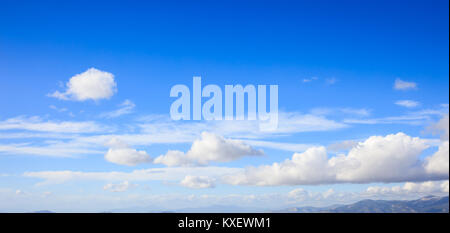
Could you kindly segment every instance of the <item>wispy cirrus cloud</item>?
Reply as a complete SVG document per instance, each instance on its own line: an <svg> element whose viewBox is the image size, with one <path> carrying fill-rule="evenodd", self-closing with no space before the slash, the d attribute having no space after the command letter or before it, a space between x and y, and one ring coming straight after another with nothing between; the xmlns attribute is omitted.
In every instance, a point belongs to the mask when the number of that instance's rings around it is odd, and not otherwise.
<svg viewBox="0 0 450 233"><path fill-rule="evenodd" d="M419 106L420 104L419 102L411 100L398 100L400 101L396 101L395 104L403 107L412 108Z"/></svg>
<svg viewBox="0 0 450 233"><path fill-rule="evenodd" d="M207 176L195 176L187 175L182 181L181 179L180 185L184 186L184 187L196 189L210 188L214 188L215 186L215 179L211 178Z"/></svg>
<svg viewBox="0 0 450 233"><path fill-rule="evenodd" d="M41 132L64 133L97 133L101 132L103 133L112 131L112 128L107 126L101 125L93 121L59 121L45 120L40 117L36 116L30 117L21 116L12 118L0 121L0 130L18 130L37 131Z"/></svg>
<svg viewBox="0 0 450 233"><path fill-rule="evenodd" d="M394 89L396 90L400 90L404 91L409 90L414 90L418 89L418 87L417 83L408 81L400 80L402 79L397 78L394 83Z"/></svg>
<svg viewBox="0 0 450 233"><path fill-rule="evenodd" d="M434 119L439 118L443 116L448 113L448 106L442 104L440 108L430 109L424 109L406 113L402 115L395 116L391 116L375 118L345 118L342 122L346 124L399 124L420 125L424 125L432 123Z"/></svg>
<svg viewBox="0 0 450 233"><path fill-rule="evenodd" d="M120 116L132 113L136 105L131 101L127 99L120 104L119 103L119 108L113 111L102 113L100 115L101 118L113 118L120 117Z"/></svg>
<svg viewBox="0 0 450 233"><path fill-rule="evenodd" d="M137 186L136 184L133 184L127 181L123 181L125 182L117 183L110 183L106 184L103 188L105 191L116 192L124 192L128 190Z"/></svg>
<svg viewBox="0 0 450 233"><path fill-rule="evenodd" d="M318 77L313 77L309 78L305 78L301 81L304 83L308 83L313 81L318 80Z"/></svg>
<svg viewBox="0 0 450 233"><path fill-rule="evenodd" d="M43 185L60 184L75 181L97 181L120 182L126 180L130 182L145 181L149 181L153 180L160 181L173 181L178 182L185 178L187 175L196 176L207 176L213 178L217 178L228 174L232 174L242 170L242 168L219 167L213 166L207 167L174 167L154 168L135 170L128 172L115 171L101 172L89 172L65 170L26 172L21 175L30 178L35 178L43 180L36 185Z"/></svg>

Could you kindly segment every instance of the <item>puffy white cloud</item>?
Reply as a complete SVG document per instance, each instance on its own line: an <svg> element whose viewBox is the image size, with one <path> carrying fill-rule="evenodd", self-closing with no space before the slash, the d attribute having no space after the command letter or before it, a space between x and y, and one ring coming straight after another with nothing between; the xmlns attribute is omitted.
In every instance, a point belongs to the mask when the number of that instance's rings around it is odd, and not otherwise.
<svg viewBox="0 0 450 233"><path fill-rule="evenodd" d="M423 167L418 163L420 154L428 147L425 140L415 137L413 138L402 133L398 133L385 136L372 136L349 151L347 156L341 155L330 159L330 165L336 168L336 179L340 181L353 182L387 182L404 181L420 179L423 175Z"/></svg>
<svg viewBox="0 0 450 233"><path fill-rule="evenodd" d="M78 101L93 100L108 99L112 96L117 92L117 86L114 80L114 75L108 72L103 71L93 68L91 68L86 71L80 74L78 74L70 78L69 82L65 85L67 89L63 93L56 91L48 96L64 100L73 100Z"/></svg>
<svg viewBox="0 0 450 233"><path fill-rule="evenodd" d="M449 193L449 180L445 181L441 184L441 190L444 192Z"/></svg>
<svg viewBox="0 0 450 233"><path fill-rule="evenodd" d="M138 186L127 181L124 181L124 182L116 184L111 183L107 184L103 187L104 190L112 192L124 192L131 188Z"/></svg>
<svg viewBox="0 0 450 233"><path fill-rule="evenodd" d="M429 171L425 168L425 162L420 159L420 155L428 146L425 140L417 138L413 138L403 133L398 133L385 136L373 136L360 143L349 151L347 155L343 154L329 158L325 147L313 147L302 153L294 153L291 159L278 163L256 167L249 167L243 172L223 177L225 182L236 185L256 185L260 186L279 185L297 185L320 184L347 183L393 182L418 181L448 178L448 170L444 173L437 173Z"/></svg>
<svg viewBox="0 0 450 233"><path fill-rule="evenodd" d="M411 82L400 80L402 79L397 78L395 81L394 85L394 89L399 90L410 90L417 89L417 84L415 82Z"/></svg>
<svg viewBox="0 0 450 233"><path fill-rule="evenodd" d="M449 141L444 141L439 147L438 151L431 156L432 157L427 157L426 160L425 168L428 173L439 174L443 175L444 176L448 176L449 170Z"/></svg>
<svg viewBox="0 0 450 233"><path fill-rule="evenodd" d="M180 151L169 151L164 155L157 157L154 161L155 163L164 164L168 166L187 166L206 165L212 162L226 162L238 159L247 155L263 155L263 151L254 149L240 140L226 139L220 136L211 133L203 132L200 139L194 141L189 151L185 153Z"/></svg>
<svg viewBox="0 0 450 233"><path fill-rule="evenodd" d="M444 141L449 140L449 114L444 114L442 118L435 124L434 124L427 128L429 130L433 132L441 135L441 140ZM448 110L447 111L448 113Z"/></svg>
<svg viewBox="0 0 450 233"><path fill-rule="evenodd" d="M438 133L441 135L441 143L439 147L437 152L436 152L431 156L426 158L425 168L427 172L435 174L439 174L443 176L448 176L449 170L449 115L445 114L438 123L431 125L428 129Z"/></svg>
<svg viewBox="0 0 450 233"><path fill-rule="evenodd" d="M419 106L420 104L419 102L411 100L398 100L400 101L396 101L395 104L403 107L412 108Z"/></svg>
<svg viewBox="0 0 450 233"><path fill-rule="evenodd" d="M100 117L109 118L115 118L124 115L132 113L136 105L131 101L130 100L126 100L119 105L119 109L109 112L107 112L100 114Z"/></svg>
<svg viewBox="0 0 450 233"><path fill-rule="evenodd" d="M185 187L198 189L205 188L214 188L215 186L215 179L205 176L195 176L187 175L180 183L181 185Z"/></svg>
<svg viewBox="0 0 450 233"><path fill-rule="evenodd" d="M288 197L293 199L300 200L300 201L305 200L305 199L310 197L310 193L302 188L298 188L293 190L288 193Z"/></svg>
<svg viewBox="0 0 450 233"><path fill-rule="evenodd" d="M151 162L151 157L144 151L138 151L130 147L125 143L116 138L114 138L109 141L107 145L111 147L105 155L104 157L107 161L118 164L122 165L133 166L143 163Z"/></svg>

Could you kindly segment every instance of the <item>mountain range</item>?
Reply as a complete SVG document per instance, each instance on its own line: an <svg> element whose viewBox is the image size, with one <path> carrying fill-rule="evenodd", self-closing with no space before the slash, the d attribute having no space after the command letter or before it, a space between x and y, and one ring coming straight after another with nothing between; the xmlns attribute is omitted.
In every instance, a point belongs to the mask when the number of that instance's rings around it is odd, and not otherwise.
<svg viewBox="0 0 450 233"><path fill-rule="evenodd" d="M415 200L404 201L396 200L363 200L352 204L344 205L337 205L326 207L296 207L275 211L272 212L277 213L449 213L449 197L428 196Z"/></svg>

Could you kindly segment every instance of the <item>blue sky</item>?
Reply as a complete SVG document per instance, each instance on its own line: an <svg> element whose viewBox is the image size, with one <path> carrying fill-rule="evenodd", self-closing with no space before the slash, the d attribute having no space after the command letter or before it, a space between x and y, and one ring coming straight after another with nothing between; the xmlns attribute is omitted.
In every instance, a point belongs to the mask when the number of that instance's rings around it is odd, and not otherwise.
<svg viewBox="0 0 450 233"><path fill-rule="evenodd" d="M272 203L268 208L282 208L287 206L320 205L350 202L364 198L388 198L407 199L429 194L448 195L448 183L449 11L448 1L227 1L163 2L117 1L30 2L2 1L0 9L0 186L0 211L31 211L42 209L61 211L102 211L116 209L138 210L132 207L159 205L151 211L222 204L247 207L253 210L262 203ZM170 88L178 83L192 87L192 76L201 76L203 84L278 85L280 118L284 131L264 134L255 129L250 122L218 122L196 121L176 122L169 120L169 108L174 99L169 97ZM176 150L198 159L208 152L188 153L194 141L208 145L211 141L221 142L216 150L227 148L237 140L240 144L236 159L221 157L201 166L173 166L155 162L157 157L167 155L169 150ZM72 77L85 72L95 67L92 77L106 80L104 71L113 76L112 94L94 90L100 98L76 99L82 91L66 98L52 96L55 92L64 93ZM303 157L321 158L321 151L309 148L325 148L328 165L322 173L308 173L309 162L293 163L294 152ZM137 156L142 159L132 166L106 158L109 150L118 156ZM291 160L272 181L259 173L275 172L274 163L281 163L287 159ZM431 165L430 158L435 155L447 162L447 173ZM254 150L263 150L264 156L248 155L247 145ZM332 162L340 154L346 155L345 166ZM297 173L291 177L283 173L292 165ZM368 166L364 171L350 165L353 157L361 167ZM145 169L163 169L162 176L152 175L155 171ZM412 164L420 164L425 170L416 171ZM149 156L148 161L138 155L138 150ZM379 151L378 146L399 142ZM144 175L129 174L141 170L149 171ZM365 154L381 159L378 163L367 163L375 160ZM256 174L245 169L255 166ZM390 169L403 171L398 175ZM262 164L273 170L263 170ZM111 178L113 172L123 172ZM447 149L447 157L440 155Z"/></svg>

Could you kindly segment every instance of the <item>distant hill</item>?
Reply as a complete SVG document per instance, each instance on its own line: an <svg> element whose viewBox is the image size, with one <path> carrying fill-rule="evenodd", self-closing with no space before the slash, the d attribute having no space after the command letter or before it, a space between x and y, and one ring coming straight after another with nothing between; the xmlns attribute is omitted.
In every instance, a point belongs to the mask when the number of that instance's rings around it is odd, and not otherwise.
<svg viewBox="0 0 450 233"><path fill-rule="evenodd" d="M40 211L31 212L34 213L54 213L54 212L47 210L38 210Z"/></svg>
<svg viewBox="0 0 450 233"><path fill-rule="evenodd" d="M295 207L273 212L286 213L449 213L449 197L426 196L420 199L408 201L388 200L363 200L353 204L325 207L321 208L311 207Z"/></svg>

